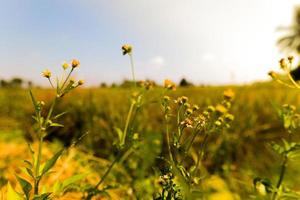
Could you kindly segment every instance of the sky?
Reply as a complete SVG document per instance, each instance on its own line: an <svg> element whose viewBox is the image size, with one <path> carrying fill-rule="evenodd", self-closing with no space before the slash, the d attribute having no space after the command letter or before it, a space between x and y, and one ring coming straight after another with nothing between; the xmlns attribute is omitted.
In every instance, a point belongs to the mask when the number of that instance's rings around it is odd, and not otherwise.
<svg viewBox="0 0 300 200"><path fill-rule="evenodd" d="M176 81L185 78L197 84L220 84L247 83L259 80L268 80L267 72L278 68L278 61L283 55L276 46L276 40L283 34L278 31L278 27L292 24L294 6L300 4L300 0L108 0L0 0L0 78L22 77L40 84L48 84L40 75L45 68L52 70L54 74L61 72L61 63L76 58L82 62L75 76L86 80L87 85L97 85L101 82L120 82L131 77L129 58L122 55L121 48L123 44L132 44L137 79L152 79L160 83L166 78Z"/></svg>

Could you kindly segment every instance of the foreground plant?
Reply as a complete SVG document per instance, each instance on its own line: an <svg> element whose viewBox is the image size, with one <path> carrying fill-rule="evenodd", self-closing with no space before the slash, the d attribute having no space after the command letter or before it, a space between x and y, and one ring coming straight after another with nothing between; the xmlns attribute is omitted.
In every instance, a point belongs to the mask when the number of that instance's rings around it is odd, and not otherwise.
<svg viewBox="0 0 300 200"><path fill-rule="evenodd" d="M132 56L132 46L127 44L122 46L123 55L128 55L130 59L131 68L132 74L132 79L134 86L134 90L131 94L129 111L128 112L125 123L124 128L115 127L115 130L118 136L118 140L114 143L117 150L117 154L114 160L107 169L104 173L99 179L96 185L87 189L87 196L83 199L90 199L94 196L101 194L106 193L106 189L110 187L105 186L101 187L104 182L111 172L114 167L118 164L120 164L126 159L138 148L139 144L139 134L135 132L133 126L135 118L137 114L141 109L144 103L143 103L145 92L146 92L153 87L152 82L148 81L140 81L139 84L136 82L134 68L134 64ZM140 86L139 88L136 86Z"/></svg>
<svg viewBox="0 0 300 200"><path fill-rule="evenodd" d="M17 179L24 193L20 194L13 191L9 183L8 188L8 199L16 199L16 198L29 200L30 199L39 200L39 199L43 200L50 199L52 194L53 196L56 191L58 193L62 191L74 181L80 177L71 178L67 180L69 184L62 184L54 186L51 191L41 191L41 182L44 177L50 174L52 169L61 155L62 155L65 150L64 148L55 153L52 158L43 162L42 151L43 153L44 138L48 135L50 127L62 127L64 126L56 121L66 113L66 112L54 115L54 111L55 107L60 100L68 93L75 89L84 83L84 81L80 80L76 83L74 79L70 78L71 75L74 70L79 67L80 63L79 61L74 59L71 63L71 66L65 62L62 66L64 70L70 69L67 76L61 79L57 78L55 88L52 79L52 75L51 71L47 70L42 72L42 76L46 78L49 82L51 86L55 91L55 95L52 101L50 108L46 109L44 101L37 101L31 90L30 92L30 96L34 107L35 113L33 117L36 123L36 134L35 136L38 141L38 151L34 150L31 144L28 144L31 156L31 160L24 160L26 166L23 170L27 177L30 177L30 180L21 177L17 175Z"/></svg>
<svg viewBox="0 0 300 200"><path fill-rule="evenodd" d="M277 176L277 182L273 183L270 179L266 178L255 178L253 182L256 190L258 193L260 198L276 200L281 199L299 199L299 195L284 185L284 178L288 169L288 163L292 161L295 157L299 156L300 144L299 142L295 142L293 137L296 130L300 129L300 115L296 111L296 107L291 105L285 104L278 110L278 114L280 118L287 133L286 139L282 139L281 142L273 142L269 144L275 153L279 155L281 164L280 165L280 169ZM295 78L296 77L293 70L293 64L294 58L291 56L286 59L282 59L279 61L281 70L283 71L288 78L288 80L284 80L280 78L278 74L272 71L268 73L275 81L288 87L300 89L300 86Z"/></svg>
<svg viewBox="0 0 300 200"><path fill-rule="evenodd" d="M166 166L161 175L162 192L154 198L157 200L174 199L188 199L197 197L196 193L201 193L196 186L200 184L203 178L203 174L201 170L201 166L203 159L207 153L206 147L210 137L220 133L224 129L230 127L229 123L234 119L233 115L229 113L229 111L234 94L232 90L226 90L224 93L224 97L221 103L215 106L209 106L205 109L201 111L198 105L191 105L187 96L178 97L177 99L173 100L167 95L163 97L161 105L162 104L166 126L166 134L165 136L168 153L168 157L166 160ZM169 80L165 80L165 86L166 90L175 90L175 84ZM196 157L189 154L195 142L198 145L192 150L196 151ZM194 160L192 164L186 164L187 158ZM173 183L177 177L177 184Z"/></svg>

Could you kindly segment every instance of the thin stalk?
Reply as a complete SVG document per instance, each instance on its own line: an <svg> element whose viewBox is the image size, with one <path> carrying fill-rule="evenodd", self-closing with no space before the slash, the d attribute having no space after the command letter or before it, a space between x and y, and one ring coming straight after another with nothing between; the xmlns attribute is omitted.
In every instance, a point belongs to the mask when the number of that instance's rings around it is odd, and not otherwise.
<svg viewBox="0 0 300 200"><path fill-rule="evenodd" d="M50 78L48 78L48 80L52 88L54 89L54 86Z"/></svg>
<svg viewBox="0 0 300 200"><path fill-rule="evenodd" d="M70 77L71 73L72 73L74 69L73 66L69 73L67 77L63 83L61 87L61 89L63 89L66 83Z"/></svg>
<svg viewBox="0 0 300 200"><path fill-rule="evenodd" d="M95 189L96 189L101 185L108 175L113 168L115 164L119 161L120 157L117 157L111 164L107 170L106 170L105 174L101 177L100 181L96 184Z"/></svg>
<svg viewBox="0 0 300 200"><path fill-rule="evenodd" d="M127 149L118 155L115 159L111 164L104 174L99 181L95 186L94 188L96 189L102 184L113 168L119 161L123 161L123 158L127 156L129 154L127 154L130 149L131 151L131 148L129 148Z"/></svg>
<svg viewBox="0 0 300 200"><path fill-rule="evenodd" d="M40 132L39 139L37 160L36 164L35 173L34 193L35 194L37 195L39 190L39 185L40 179L43 178L38 176L40 176L39 171L40 171L40 167L42 156L42 149L43 145L44 133L45 130L43 130ZM43 127L46 128L47 128L47 124L52 115L53 110L57 100L57 98L56 96L52 103L45 121Z"/></svg>
<svg viewBox="0 0 300 200"><path fill-rule="evenodd" d="M42 154L43 137L43 134L41 133L39 142L37 159L35 173L35 177L34 190L34 194L38 195L39 187L39 183L40 179L39 177L40 165Z"/></svg>
<svg viewBox="0 0 300 200"><path fill-rule="evenodd" d="M182 107L182 106L181 104L177 112L177 118L178 132L178 137L182 136L181 135L180 120L180 115Z"/></svg>
<svg viewBox="0 0 300 200"><path fill-rule="evenodd" d="M47 124L51 117L55 106L58 99L58 97L55 97L55 98L52 103L47 116L45 122L45 124L44 125L46 129Z"/></svg>
<svg viewBox="0 0 300 200"><path fill-rule="evenodd" d="M134 64L132 54L129 54L130 61L131 67L132 76L134 84L134 87L136 87L136 81L135 77Z"/></svg>
<svg viewBox="0 0 300 200"><path fill-rule="evenodd" d="M132 102L128 113L125 126L121 140L121 145L124 145L125 143L126 138L127 134L128 128L132 114L135 104L135 102Z"/></svg>
<svg viewBox="0 0 300 200"><path fill-rule="evenodd" d="M194 174L197 170L199 166L201 161L202 161L203 157L203 153L205 149L206 144L208 140L208 134L205 134L201 148L199 152L198 151L198 156L196 166L196 168L191 176L195 175Z"/></svg>
<svg viewBox="0 0 300 200"><path fill-rule="evenodd" d="M283 181L286 169L286 167L288 159L286 155L285 155L282 163L280 171L280 175L276 186L277 190L281 187L281 185ZM278 193L277 191L274 193L273 200L277 199L276 198Z"/></svg>
<svg viewBox="0 0 300 200"><path fill-rule="evenodd" d="M168 150L170 161L173 163L174 162L171 149L170 143L170 139L169 128L168 122L166 119L166 137Z"/></svg>

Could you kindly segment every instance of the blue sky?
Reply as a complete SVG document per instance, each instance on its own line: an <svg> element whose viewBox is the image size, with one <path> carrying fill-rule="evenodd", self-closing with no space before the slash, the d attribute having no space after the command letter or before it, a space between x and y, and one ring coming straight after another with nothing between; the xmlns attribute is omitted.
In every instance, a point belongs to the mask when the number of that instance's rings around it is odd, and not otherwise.
<svg viewBox="0 0 300 200"><path fill-rule="evenodd" d="M198 83L216 84L243 83L257 80L268 79L267 72L278 67L277 62L281 55L275 45L277 39L280 35L276 30L277 26L290 24L293 16L293 8L300 0L186 0L72 0L0 0L0 78L8 78L16 76L20 76L40 84L47 83L40 76L40 72L46 68L58 73L62 62L78 57L82 65L75 76L86 79L88 85L94 85L104 81L110 83L114 81L119 82L125 78L130 78L129 59L121 55L120 47L125 43L131 43L134 47L134 57L136 65L136 74L139 79L149 78L161 82L165 77L177 81L183 77Z"/></svg>

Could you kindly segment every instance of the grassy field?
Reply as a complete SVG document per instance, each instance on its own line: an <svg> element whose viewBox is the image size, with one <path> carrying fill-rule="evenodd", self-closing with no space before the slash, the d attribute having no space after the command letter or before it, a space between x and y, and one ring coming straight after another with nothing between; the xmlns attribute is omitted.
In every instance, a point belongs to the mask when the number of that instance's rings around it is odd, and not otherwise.
<svg viewBox="0 0 300 200"><path fill-rule="evenodd" d="M205 110L208 106L218 104L222 99L223 91L229 88L233 90L235 94L230 111L234 116L233 122L223 131L209 137L201 166L200 183L193 185L202 192L200 199L258 199L252 181L257 177L269 178L272 182L276 182L281 162L280 156L273 152L269 144L274 141L279 142L288 136L278 115L278 108L286 103L299 106L300 94L298 90L284 87L272 82L240 86L204 87L195 87L179 88L175 91L171 91L167 94L172 98L187 96L191 105L197 104L201 110ZM126 117L130 106L132 89L120 88L84 88L67 95L64 100L57 103L56 114L65 111L69 112L58 121L65 127L52 127L46 137L43 152L43 161L48 159L63 146L67 147L71 146L58 161L53 170L55 173L49 175L43 180L44 190L49 190L55 184L58 179L62 181L74 174L83 174L81 181L56 196L61 199L80 199L85 188L96 183L111 163L118 155L117 141L118 135L116 129L123 128L126 123ZM165 139L165 127L163 109L159 100L165 95L164 88L155 88L148 91L143 98L143 108L134 113L134 121L131 125L133 132L138 134L138 145L114 167L107 177L103 192L97 196L101 199L108 195L113 199L151 199L162 190L161 176L164 166L161 161L162 157L166 157L168 151ZM35 150L37 146L34 121L31 117L34 113L28 90L24 89L0 89L0 143L1 149L0 158L0 187L4 197L6 193L8 180L18 191L22 191L15 178L16 173L24 174L20 168L25 165L22 160L31 157L26 142L32 142ZM295 158L294 162L289 162L284 181L287 186L294 190L299 190L300 181L299 161ZM182 163L186 168L190 167L203 139L203 135L197 135L187 159ZM39 100L46 102L45 108L50 108L49 101L55 94L49 89L34 89L33 92ZM70 144L80 138L75 148ZM297 141L299 137L295 133L292 137ZM186 135L193 134L188 129ZM180 179L175 181L180 186Z"/></svg>

